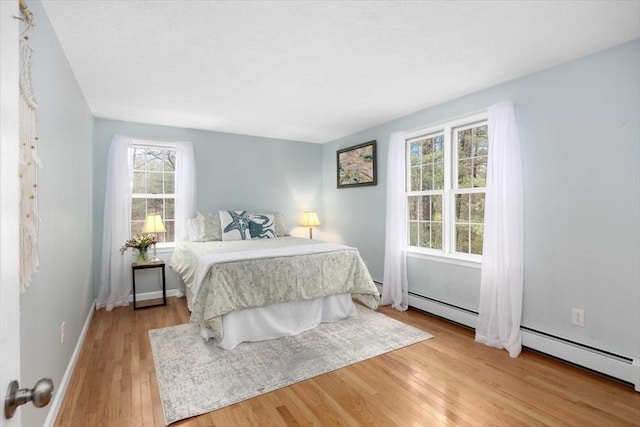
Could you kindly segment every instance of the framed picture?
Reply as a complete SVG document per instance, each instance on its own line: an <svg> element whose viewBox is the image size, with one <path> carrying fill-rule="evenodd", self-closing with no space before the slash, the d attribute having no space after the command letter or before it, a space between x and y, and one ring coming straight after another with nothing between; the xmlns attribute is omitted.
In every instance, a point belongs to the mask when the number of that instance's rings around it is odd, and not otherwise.
<svg viewBox="0 0 640 427"><path fill-rule="evenodd" d="M373 185L377 185L376 148L376 141L374 140L365 143L343 149L337 151L337 188L342 188Z"/></svg>

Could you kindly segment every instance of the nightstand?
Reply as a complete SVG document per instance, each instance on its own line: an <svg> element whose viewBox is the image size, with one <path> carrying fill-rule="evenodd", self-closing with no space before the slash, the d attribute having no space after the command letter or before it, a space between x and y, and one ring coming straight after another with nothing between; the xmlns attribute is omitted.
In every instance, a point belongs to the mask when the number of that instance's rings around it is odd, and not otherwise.
<svg viewBox="0 0 640 427"><path fill-rule="evenodd" d="M159 262L153 262L142 264L132 263L132 273L133 295L133 302L134 310L159 306L166 306L166 293L165 270L165 262L161 261ZM139 308L136 304L136 271L138 270L151 269L155 268L160 268L162 272L162 292L163 296L162 298L163 302L158 304L140 306Z"/></svg>

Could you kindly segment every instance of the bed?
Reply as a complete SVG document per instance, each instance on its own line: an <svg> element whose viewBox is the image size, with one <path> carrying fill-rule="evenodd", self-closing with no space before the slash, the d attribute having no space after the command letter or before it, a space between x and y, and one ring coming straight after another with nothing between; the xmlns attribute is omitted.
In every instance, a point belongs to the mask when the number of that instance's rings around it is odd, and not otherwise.
<svg viewBox="0 0 640 427"><path fill-rule="evenodd" d="M192 322L199 324L203 338L213 340L218 347L230 349L245 341L257 341L296 334L314 327L323 322L334 322L357 314L353 298L375 310L379 302L379 294L357 249L342 245L288 236L271 239L257 239L230 241L178 242L169 264L183 282Z"/></svg>

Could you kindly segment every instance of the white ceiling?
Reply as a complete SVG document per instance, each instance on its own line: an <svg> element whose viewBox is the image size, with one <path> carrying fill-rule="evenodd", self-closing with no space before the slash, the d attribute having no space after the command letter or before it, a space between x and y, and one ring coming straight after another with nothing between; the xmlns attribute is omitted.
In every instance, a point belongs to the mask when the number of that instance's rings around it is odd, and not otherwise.
<svg viewBox="0 0 640 427"><path fill-rule="evenodd" d="M640 37L640 1L348 1L116 1L42 1L91 110L95 117L323 143L457 97Z"/></svg>

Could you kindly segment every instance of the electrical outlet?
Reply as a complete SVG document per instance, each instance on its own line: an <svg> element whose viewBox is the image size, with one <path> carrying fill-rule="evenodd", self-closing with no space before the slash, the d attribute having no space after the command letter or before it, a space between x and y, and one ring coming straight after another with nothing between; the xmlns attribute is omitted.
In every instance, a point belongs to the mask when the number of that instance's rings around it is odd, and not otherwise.
<svg viewBox="0 0 640 427"><path fill-rule="evenodd" d="M577 326L584 327L584 320L585 322L584 314L584 310L582 309L572 308L571 314L571 318L572 324L576 325Z"/></svg>
<svg viewBox="0 0 640 427"><path fill-rule="evenodd" d="M61 343L64 343L65 335L65 330L66 322L63 321L61 324L60 331L60 337Z"/></svg>

